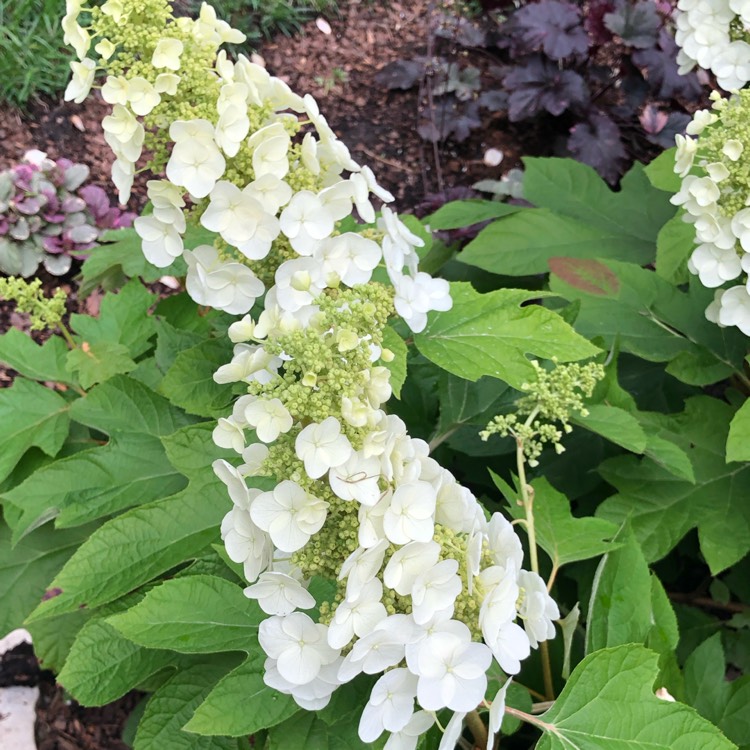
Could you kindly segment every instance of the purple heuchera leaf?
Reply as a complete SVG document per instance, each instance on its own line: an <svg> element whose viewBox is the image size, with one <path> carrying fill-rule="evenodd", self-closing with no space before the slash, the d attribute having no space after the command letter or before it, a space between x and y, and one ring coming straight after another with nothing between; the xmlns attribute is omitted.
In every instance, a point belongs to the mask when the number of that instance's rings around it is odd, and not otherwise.
<svg viewBox="0 0 750 750"><path fill-rule="evenodd" d="M399 59L388 64L375 74L374 78L377 83L389 89L401 89L406 90L411 88L417 84L422 78L425 72L425 67L423 63L417 60L411 60Z"/></svg>
<svg viewBox="0 0 750 750"><path fill-rule="evenodd" d="M540 2L531 3L521 8L513 15L509 30L513 37L511 44L525 52L529 52L542 50L547 56L555 60L560 60L574 55L585 56L591 43L581 23L580 10L573 4L559 0L540 0Z"/></svg>
<svg viewBox="0 0 750 750"><path fill-rule="evenodd" d="M472 130L481 126L481 120L479 116L479 107L477 102L462 103L457 101L453 96L443 96L439 101L434 110L432 119L421 123L416 130L423 139L433 142L443 141L452 136L456 142L460 142L466 139Z"/></svg>
<svg viewBox="0 0 750 750"><path fill-rule="evenodd" d="M573 106L587 104L589 93L584 79L573 70L562 70L554 63L537 55L528 58L525 65L514 68L504 79L504 86L509 92L509 120L517 121L532 117L544 111L556 116Z"/></svg>
<svg viewBox="0 0 750 750"><path fill-rule="evenodd" d="M621 38L624 43L632 47L643 49L651 47L656 43L658 31L662 25L662 20L652 0L639 0L633 4L629 2L622 4L616 9L604 16L604 23L609 30Z"/></svg>
<svg viewBox="0 0 750 750"><path fill-rule="evenodd" d="M575 158L592 167L606 180L611 184L616 183L622 172L626 159L626 152L622 142L619 128L609 117L600 112L594 112L589 117L587 121L579 123L571 129L567 144L569 151Z"/></svg>
<svg viewBox="0 0 750 750"><path fill-rule="evenodd" d="M644 74L657 98L667 99L678 97L693 99L699 98L703 90L695 73L679 75L676 60L678 48L672 35L666 30L662 29L659 34L657 46L651 49L639 50L633 53L632 60L638 67L644 70Z"/></svg>
<svg viewBox="0 0 750 750"><path fill-rule="evenodd" d="M675 136L678 134L684 134L686 128L691 119L689 115L683 112L670 112L665 118L666 121L661 129L657 132L648 134L647 139L652 143L666 149L671 148L675 142Z"/></svg>

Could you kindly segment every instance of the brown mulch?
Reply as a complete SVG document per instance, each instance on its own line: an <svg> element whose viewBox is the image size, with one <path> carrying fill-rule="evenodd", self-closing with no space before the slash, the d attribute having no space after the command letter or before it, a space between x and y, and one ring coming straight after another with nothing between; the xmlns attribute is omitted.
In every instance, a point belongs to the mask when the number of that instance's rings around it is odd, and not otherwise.
<svg viewBox="0 0 750 750"><path fill-rule="evenodd" d="M41 669L30 644L22 643L0 656L0 687L14 686L33 687L38 686L40 693L36 708L36 740L38 750L129 750L129 746L121 740L123 728L131 712L144 695L135 690L105 707L85 708L69 698L61 687L57 685L51 672Z"/></svg>
<svg viewBox="0 0 750 750"><path fill-rule="evenodd" d="M460 144L441 144L438 148L422 140L416 131L419 118L421 93L418 89L389 91L374 81L375 74L389 62L428 52L429 29L438 21L430 1L376 3L371 0L352 0L341 2L339 16L327 19L332 33L324 33L313 20L293 39L282 36L264 45L260 51L269 71L287 82L296 92L314 94L333 129L349 147L356 161L371 166L381 183L396 195L399 210L408 211L421 202L424 196L456 185L467 186L485 177L498 178L504 171L517 164L520 151L516 132L490 124ZM19 162L25 151L33 147L47 152L51 158L65 157L91 167L91 180L113 194L109 171L113 156L103 137L101 121L110 108L98 95L92 95L82 104L36 101L26 115L0 106L0 170ZM481 161L487 148L499 148L507 157L499 167L488 167ZM136 211L144 201L146 175L137 181L129 208Z"/></svg>

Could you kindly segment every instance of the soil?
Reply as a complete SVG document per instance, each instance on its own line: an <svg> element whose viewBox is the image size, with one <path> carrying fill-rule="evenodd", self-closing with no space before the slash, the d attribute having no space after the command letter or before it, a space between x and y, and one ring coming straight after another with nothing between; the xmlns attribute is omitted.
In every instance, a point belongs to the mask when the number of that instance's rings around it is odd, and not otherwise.
<svg viewBox="0 0 750 750"><path fill-rule="evenodd" d="M335 132L349 147L355 160L372 167L381 183L395 195L401 210L411 210L428 195L456 186L467 186L480 179L498 177L519 162L518 132L489 123L461 144L448 143L435 147L417 135L422 90L390 91L375 81L375 74L391 61L429 53L430 30L439 21L430 1L376 3L371 0L351 0L341 3L339 15L321 23L309 22L295 38L280 37L264 45L259 52L270 72L286 81L295 91L314 95ZM64 157L90 166L92 180L113 194L109 173L113 156L103 137L101 121L110 108L98 95L91 95L82 105L48 100L34 102L26 115L0 106L0 170L18 162L28 148L42 149L52 158ZM506 157L497 168L484 165L483 155L490 148L500 149ZM144 201L145 175L135 187L129 208L137 210Z"/></svg>
<svg viewBox="0 0 750 750"><path fill-rule="evenodd" d="M103 707L85 708L68 698L61 687L55 684L53 673L41 669L29 643L23 643L0 656L0 687L12 686L39 687L40 694L37 704L36 740L38 750L129 750L129 746L121 740L123 728L131 712L144 695L134 690L113 703Z"/></svg>

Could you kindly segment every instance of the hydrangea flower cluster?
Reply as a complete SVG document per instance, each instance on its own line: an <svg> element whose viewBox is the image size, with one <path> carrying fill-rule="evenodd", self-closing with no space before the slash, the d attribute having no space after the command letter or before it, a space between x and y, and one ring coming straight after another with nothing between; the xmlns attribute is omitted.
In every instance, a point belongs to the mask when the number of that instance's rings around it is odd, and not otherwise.
<svg viewBox="0 0 750 750"><path fill-rule="evenodd" d="M698 275L702 284L717 291L714 300L705 312L708 319L722 326L738 326L746 335L750 335L750 293L746 274L750 271L750 185L745 148L750 141L747 121L750 116L750 91L744 90L727 100L713 94L713 109L697 111L687 129L688 137L677 136L677 146L675 170L682 178L681 190L670 200L685 210L683 218L694 225L697 244L688 263L689 271ZM743 283L727 288L721 288L727 283L741 278Z"/></svg>
<svg viewBox="0 0 750 750"><path fill-rule="evenodd" d="M7 274L33 275L41 262L47 271L55 275L65 274L70 269L73 257L84 257L104 230L130 226L135 216L110 205L107 195L103 189L94 185L84 185L90 172L87 166L73 163L67 159L49 160L43 152L32 150L25 154L22 162L13 168L0 173L0 271Z"/></svg>
<svg viewBox="0 0 750 750"><path fill-rule="evenodd" d="M344 230L342 222L355 211L369 225L377 221L371 194L387 203L394 198L378 185L370 168L358 165L327 124L312 96L298 97L287 85L241 55L235 64L217 49L224 42L242 42L242 34L216 18L215 10L203 3L198 19L173 18L167 0L111 0L89 10L92 24L84 29L77 22L85 0L69 0L64 25L66 36L83 61L71 63L73 76L65 97L80 102L88 93L100 68L108 74L100 93L114 108L103 124L106 139L117 156L111 172L123 202L128 199L139 159L145 153L151 155L146 167L157 174L165 169L166 179L149 181L147 190L154 212L135 221L147 260L163 268L182 255L188 264L187 291L196 302L235 314L247 313L274 281L275 298L282 310L293 314L313 300L327 287L365 283L382 260L396 293L395 307L415 332L424 329L428 311L451 306L446 284L418 271L416 248L424 244L386 206L373 229L362 234ZM215 244L185 250L182 237L189 221L216 233ZM99 60L87 57L93 43Z"/></svg>
<svg viewBox="0 0 750 750"><path fill-rule="evenodd" d="M260 624L259 641L267 655L265 681L310 711L324 707L335 690L361 674L379 675L359 723L359 736L367 743L390 731L386 748L411 750L442 709L454 711L459 728L464 715L482 705L488 688L488 672L495 661L507 675L516 674L533 647L553 636L558 610L539 575L524 570L522 545L510 523L497 513L489 519L473 495L431 457L426 442L410 437L402 420L381 408L392 393L385 364L394 356L384 347L383 332L394 305L388 287L373 282L348 288L331 288L293 313L280 307L273 289L257 321L246 315L228 329L236 346L234 359L215 373L217 382L246 382L248 389L214 431L215 442L242 455L238 467L222 459L214 464L217 476L225 482L234 505L221 526L228 557L242 565L250 586L244 591L270 616ZM314 576L337 581L336 593L320 605L317 620L306 612L317 605L307 588ZM503 712L498 706L493 731L497 731ZM452 747L450 732L443 747Z"/></svg>
<svg viewBox="0 0 750 750"><path fill-rule="evenodd" d="M675 39L680 48L677 59L680 74L685 74L697 65L714 73L720 86L728 92L742 88L750 79L750 4L743 0L679 0L675 17L676 26Z"/></svg>
<svg viewBox="0 0 750 750"><path fill-rule="evenodd" d="M516 674L531 649L553 636L558 610L539 575L523 570L522 546L510 523L497 513L489 519L473 495L430 457L426 442L410 437L403 422L382 408L391 395L389 363L395 358L385 342L388 319L398 314L415 333L425 328L429 311L450 309L449 284L418 270L420 238L385 204L378 218L371 197L392 201L368 167L358 165L330 128L311 96L298 97L282 82L242 56L234 64L217 48L239 37L204 4L197 20L172 18L165 0L109 0L91 11L91 25L85 29L76 23L84 0L70 0L65 33L80 55L67 95L79 99L87 94L99 66L108 73L101 95L114 106L103 126L117 157L112 174L126 200L141 152L150 153L149 167L167 177L147 183L154 213L135 220L147 259L163 268L182 255L188 264L187 291L196 302L240 316L227 333L235 345L233 357L214 374L217 383L244 383L247 389L213 431L216 445L236 451L240 462L216 461L213 468L234 503L220 528L229 557L242 565L249 585L245 591L269 617L260 624L259 641L267 655L265 681L311 711L324 707L336 689L362 674L378 676L361 718L358 733L367 742L389 731L388 750L412 750L443 708L453 712L441 748L455 744L464 716L484 703L493 662L508 675ZM189 221L215 233L215 243L186 251L181 238ZM307 588L314 577L335 582L335 591L318 603ZM493 703L491 726L496 732L503 716L503 688ZM246 314L263 295L263 311L254 317ZM93 43L99 62L85 57Z"/></svg>

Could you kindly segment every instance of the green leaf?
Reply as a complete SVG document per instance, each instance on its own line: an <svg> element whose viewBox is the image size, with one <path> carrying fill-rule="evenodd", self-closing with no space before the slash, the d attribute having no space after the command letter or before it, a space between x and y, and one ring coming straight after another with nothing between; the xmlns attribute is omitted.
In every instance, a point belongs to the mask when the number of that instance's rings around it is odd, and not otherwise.
<svg viewBox="0 0 750 750"><path fill-rule="evenodd" d="M65 366L68 349L64 341L58 336L52 336L40 346L28 335L15 328L11 328L0 337L0 360L24 376L34 380L43 381L51 381L72 384L76 382L70 375Z"/></svg>
<svg viewBox="0 0 750 750"><path fill-rule="evenodd" d="M142 241L133 228L106 231L100 238L101 245L93 250L83 265L81 270L83 279L81 295L86 296L98 286L103 286L107 289L120 288L127 279L138 276L148 283L156 281L164 275L183 276L186 270L185 262L180 258L167 268L157 268L147 261L142 251Z"/></svg>
<svg viewBox="0 0 750 750"><path fill-rule="evenodd" d="M59 452L68 433L70 404L57 393L36 383L18 378L11 387L0 391L0 422L3 428L0 438L0 481L6 478L26 451L33 446L40 448L47 455L53 457Z"/></svg>
<svg viewBox="0 0 750 750"><path fill-rule="evenodd" d="M119 433L107 445L79 452L70 457L47 464L32 474L22 483L5 494L4 499L22 509L21 519L14 525L14 541L53 518L59 517L58 526L76 525L175 493L185 486L185 479L168 464L164 450L158 438L149 435Z"/></svg>
<svg viewBox="0 0 750 750"><path fill-rule="evenodd" d="M35 655L43 667L59 674L63 667L77 635L93 613L83 610L78 610L40 621L24 624L31 634Z"/></svg>
<svg viewBox="0 0 750 750"><path fill-rule="evenodd" d="M521 306L522 302L539 297L539 292L520 290L502 289L486 294L479 294L468 283L454 283L450 285L453 304L452 310L432 314L425 330L414 337L417 348L423 355L442 368L462 378L474 381L485 375L496 377L519 389L523 383L535 379L534 370L526 354L567 362L594 356L599 350L579 335L557 314L538 305Z"/></svg>
<svg viewBox="0 0 750 750"><path fill-rule="evenodd" d="M588 412L586 416L580 414L576 415L572 421L618 445L632 452L640 454L644 452L648 443L648 437L635 416L620 408L603 404L593 404L586 407Z"/></svg>
<svg viewBox="0 0 750 750"><path fill-rule="evenodd" d="M614 540L622 545L617 549L606 554L599 563L594 579L588 613L586 636L586 651L590 653L603 648L629 643L644 643L652 626L652 615L651 596L652 588L650 572L640 547L631 530L626 525Z"/></svg>
<svg viewBox="0 0 750 750"><path fill-rule="evenodd" d="M634 261L641 254L647 261L653 258L653 244L660 229L676 210L669 202L669 198L651 186L641 165L636 163L623 178L620 191L613 192L592 167L571 159L524 157L524 198L537 206L541 206L618 236L632 244L632 254L621 259ZM592 257L611 257L604 247L602 252Z"/></svg>
<svg viewBox="0 0 750 750"><path fill-rule="evenodd" d="M538 478L531 483L534 494L534 516L537 542L555 564L559 566L576 561L592 558L617 549L621 545L613 540L619 528L614 524L590 517L576 518L572 516L568 499L554 488L545 478ZM519 493L512 493L509 488L498 476L491 472L493 481L506 498L509 511L514 518L525 518L524 509L514 501Z"/></svg>
<svg viewBox="0 0 750 750"><path fill-rule="evenodd" d="M390 326L386 326L383 331L383 347L389 349L395 357L389 362L382 361L382 363L390 372L390 383L395 397L400 399L401 389L406 379L407 371L407 361L408 349L405 343L399 334Z"/></svg>
<svg viewBox="0 0 750 750"><path fill-rule="evenodd" d="M382 747L384 743L383 736L376 743L363 743L358 736L358 722L347 719L330 727L313 712L303 712L298 716L294 716L269 730L269 750L337 750L371 750Z"/></svg>
<svg viewBox="0 0 750 750"><path fill-rule="evenodd" d="M447 230L471 226L485 221L514 213L520 208L495 201L483 200L461 200L449 202L424 219L425 223L429 226L432 231Z"/></svg>
<svg viewBox="0 0 750 750"><path fill-rule="evenodd" d="M547 273L549 259L557 257L578 258L633 258L632 242L613 231L609 232L579 220L564 216L545 208L522 210L494 222L480 231L476 238L468 243L457 258L461 262L497 274L509 276L520 276ZM654 253L652 249L648 254L642 251L634 257L645 264Z"/></svg>
<svg viewBox="0 0 750 750"><path fill-rule="evenodd" d="M186 731L206 735L218 734L235 737L246 736L265 728L277 725L300 710L292 698L268 687L263 681L265 655L254 651L245 662L221 680L198 707L190 720L184 727Z"/></svg>
<svg viewBox="0 0 750 750"><path fill-rule="evenodd" d="M175 566L198 555L205 547L218 538L221 519L229 508L225 488L218 485L215 478L203 483L194 481L181 493L131 510L107 522L90 537L69 560L49 587L60 590L59 595L41 603L29 619L34 620L77 609L82 606L93 607L112 601Z"/></svg>
<svg viewBox="0 0 750 750"><path fill-rule="evenodd" d="M231 386L214 382L213 375L220 366L229 362L232 357L232 346L229 340L208 339L197 345L178 354L162 381L160 390L171 402L190 413L205 417L214 417L225 413L233 398Z"/></svg>
<svg viewBox="0 0 750 750"><path fill-rule="evenodd" d="M136 364L130 357L127 347L121 344L100 341L93 344L86 342L79 348L69 351L67 356L66 367L70 373L76 373L82 388L87 390L97 383L101 383L118 374L130 372L136 368Z"/></svg>
<svg viewBox="0 0 750 750"><path fill-rule="evenodd" d="M99 317L75 314L71 316L71 325L81 339L92 346L101 343L123 345L131 357L136 358L150 347L149 339L155 334L155 322L153 317L148 314L149 309L156 299L138 280L132 280L123 287L118 294L106 294L102 300Z"/></svg>
<svg viewBox="0 0 750 750"><path fill-rule="evenodd" d="M0 609L0 631L6 633L21 626L25 618L41 600L49 583L79 546L94 531L92 526L66 531L54 531L49 525L37 530L25 538L16 547L11 547L11 533L9 527L0 521L0 600L4 604Z"/></svg>
<svg viewBox="0 0 750 750"><path fill-rule="evenodd" d="M750 491L750 465L725 462L725 447L733 412L732 407L717 399L702 396L689 399L683 414L651 417L666 437L690 456L696 482L680 480L669 471L653 463L642 461L633 456L622 456L603 462L599 473L619 491L599 506L596 514L619 524L628 518L649 563L661 559L675 546L690 529L697 527L701 550L713 574L717 574L742 558L750 549L750 506L746 501Z"/></svg>
<svg viewBox="0 0 750 750"><path fill-rule="evenodd" d="M687 698L700 714L715 724L735 743L742 745L750 744L750 715L747 710L750 705L750 676L742 677L731 682L727 681L725 656L721 641L721 635L717 633L702 643L688 658L685 665L685 687Z"/></svg>
<svg viewBox="0 0 750 750"><path fill-rule="evenodd" d="M166 581L150 591L141 602L124 613L112 617L107 621L127 638L147 648L165 648L184 653L215 653L234 650L250 651L257 642L258 625L266 617L256 602L245 597L241 586L222 578L204 575L195 575Z"/></svg>
<svg viewBox="0 0 750 750"><path fill-rule="evenodd" d="M678 289L650 270L628 263L606 260L601 263L613 273L618 282L616 288L595 292L574 284L553 273L550 278L550 289L568 300L579 301L580 307L575 323L576 330L589 338L602 337L608 349L616 348L653 362L670 362L684 352L690 353L690 360L684 360L685 375L692 383L694 378L712 377L717 373L723 377L734 369L740 372L747 343L729 330L719 330L705 319L704 311L712 298L712 292L692 280L688 292ZM678 378L682 372L678 362L673 373ZM706 369L709 359L711 363L708 373L697 374Z"/></svg>
<svg viewBox="0 0 750 750"><path fill-rule="evenodd" d="M465 424L486 425L488 421L500 411L502 406L517 394L509 389L507 385L493 378L485 377L473 382L457 377L446 372L441 372L439 380L440 416L437 428L438 433L443 433Z"/></svg>
<svg viewBox="0 0 750 750"><path fill-rule="evenodd" d="M730 424L726 447L726 462L741 461L750 461L750 400L747 400L733 417Z"/></svg>
<svg viewBox="0 0 750 750"><path fill-rule="evenodd" d="M83 706L100 706L114 701L160 670L174 663L174 653L143 648L128 640L102 618L96 618L85 624L74 642L64 667L57 679Z"/></svg>
<svg viewBox="0 0 750 750"><path fill-rule="evenodd" d="M623 179L620 192L612 192L590 167L569 159L525 158L527 169L524 178L524 197L540 208L522 210L492 223L464 248L458 257L460 261L502 275L526 275L546 273L550 258L603 258L625 260L643 265L653 262L657 232L675 211L664 195L649 185L640 166L636 165Z"/></svg>
<svg viewBox="0 0 750 750"><path fill-rule="evenodd" d="M208 483L217 482L212 469L212 465L215 459L237 457L232 450L219 448L213 441L212 434L216 424L212 422L192 425L182 428L170 435L162 438L169 462L179 471L192 479L196 479Z"/></svg>
<svg viewBox="0 0 750 750"><path fill-rule="evenodd" d="M687 262L695 246L695 231L694 226L682 220L682 211L666 223L660 231L657 238L656 273L670 283L677 285L685 283L688 279Z"/></svg>
<svg viewBox="0 0 750 750"><path fill-rule="evenodd" d="M205 337L196 331L179 328L162 318L156 318L157 340L155 358L158 367L164 374L171 367L178 354L199 344Z"/></svg>
<svg viewBox="0 0 750 750"><path fill-rule="evenodd" d="M679 191L681 184L681 178L674 172L676 148L672 148L663 152L646 166L644 170L649 180L653 186L660 190L673 194Z"/></svg>
<svg viewBox="0 0 750 750"><path fill-rule="evenodd" d="M74 420L110 435L116 432L139 432L156 436L168 435L191 422L190 418L181 411L175 408L165 399L138 381L123 375L119 375L94 388L82 398L73 403L70 414Z"/></svg>
<svg viewBox="0 0 750 750"><path fill-rule="evenodd" d="M626 645L595 652L586 657L575 669L570 679L552 707L539 717L544 734L537 746L537 750L663 750L735 750L734 746L712 725L687 706L658 699L654 694L654 681L658 672L658 655L640 646Z"/></svg>
<svg viewBox="0 0 750 750"><path fill-rule="evenodd" d="M207 659L199 660L180 670L155 692L149 701L138 727L133 750L240 750L239 740L222 737L207 737L186 732L182 729L190 719L195 709L202 703L217 681L237 665L238 654L220 654Z"/></svg>

